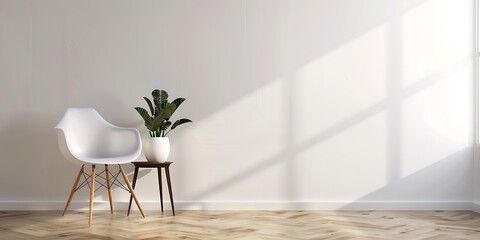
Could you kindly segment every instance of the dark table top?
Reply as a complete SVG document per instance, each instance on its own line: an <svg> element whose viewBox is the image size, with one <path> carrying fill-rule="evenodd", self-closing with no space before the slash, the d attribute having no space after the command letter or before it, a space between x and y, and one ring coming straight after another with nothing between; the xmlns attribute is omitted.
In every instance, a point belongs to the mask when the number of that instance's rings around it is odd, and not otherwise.
<svg viewBox="0 0 480 240"><path fill-rule="evenodd" d="M172 162L157 163L144 161L133 161L135 162L130 162L136 166L134 167L156 167L154 168L161 167L169 167Z"/></svg>

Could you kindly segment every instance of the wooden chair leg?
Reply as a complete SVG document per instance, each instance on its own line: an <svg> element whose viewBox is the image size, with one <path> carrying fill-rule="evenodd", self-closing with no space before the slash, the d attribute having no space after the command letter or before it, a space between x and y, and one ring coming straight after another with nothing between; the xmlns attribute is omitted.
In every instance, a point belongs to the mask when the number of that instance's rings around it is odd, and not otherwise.
<svg viewBox="0 0 480 240"><path fill-rule="evenodd" d="M76 189L79 181L84 169L84 165L82 165L79 171L73 186L67 202L63 212L62 215L63 216L64 216L70 204Z"/></svg>
<svg viewBox="0 0 480 240"><path fill-rule="evenodd" d="M137 167L135 167L135 169L133 179L133 184L132 188L135 189L138 173L139 168ZM132 198L132 193L130 196L128 208L127 212L127 216L129 216L131 208Z"/></svg>
<svg viewBox="0 0 480 240"><path fill-rule="evenodd" d="M92 221L93 209L93 203L95 188L95 165L92 165L91 185L90 194L90 198L89 215L89 223L90 225Z"/></svg>
<svg viewBox="0 0 480 240"><path fill-rule="evenodd" d="M109 197L109 202L110 206L111 214L113 214L113 207L112 194L110 182L110 176L108 168L108 164L105 164L105 168L106 176L107 186Z"/></svg>
<svg viewBox="0 0 480 240"><path fill-rule="evenodd" d="M136 196L128 178L123 169L120 164L119 167L121 173L128 188L136 203L136 204L140 211L143 217L145 217L143 210L141 207L139 202Z"/></svg>

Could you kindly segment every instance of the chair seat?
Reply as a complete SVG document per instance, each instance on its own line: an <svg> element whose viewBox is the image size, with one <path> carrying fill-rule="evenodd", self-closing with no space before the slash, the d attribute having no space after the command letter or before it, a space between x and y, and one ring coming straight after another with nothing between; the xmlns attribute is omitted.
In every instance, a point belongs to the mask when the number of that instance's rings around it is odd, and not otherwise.
<svg viewBox="0 0 480 240"><path fill-rule="evenodd" d="M86 164L100 164L98 165L107 164L124 164L132 162L132 157L135 157L136 159L136 156L123 156L125 157L121 157L101 158L97 158L91 157L93 158L82 157L80 158L79 156L78 160Z"/></svg>
<svg viewBox="0 0 480 240"><path fill-rule="evenodd" d="M94 108L69 108L59 123L55 128L60 130L58 135L58 139L61 150L65 158L76 164L121 164L128 163L138 158L141 154L142 146L140 135L137 129L133 128L124 128L113 125L102 118Z"/></svg>

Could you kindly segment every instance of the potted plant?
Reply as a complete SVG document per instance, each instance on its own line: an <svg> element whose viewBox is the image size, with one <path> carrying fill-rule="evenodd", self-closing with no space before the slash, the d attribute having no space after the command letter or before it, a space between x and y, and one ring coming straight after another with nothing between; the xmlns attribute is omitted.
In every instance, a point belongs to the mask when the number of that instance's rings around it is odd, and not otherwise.
<svg viewBox="0 0 480 240"><path fill-rule="evenodd" d="M170 118L178 108L185 100L185 98L178 98L171 102L168 101L168 93L163 90L156 89L152 91L153 104L149 98L143 97L147 103L150 113L145 109L141 107L136 107L135 109L145 121L145 125L149 131L149 138L146 139L144 145L144 153L148 161L157 162L165 162L168 158L170 150L170 143L167 136L170 131L181 125L192 121L188 119L180 119L174 122L170 121Z"/></svg>

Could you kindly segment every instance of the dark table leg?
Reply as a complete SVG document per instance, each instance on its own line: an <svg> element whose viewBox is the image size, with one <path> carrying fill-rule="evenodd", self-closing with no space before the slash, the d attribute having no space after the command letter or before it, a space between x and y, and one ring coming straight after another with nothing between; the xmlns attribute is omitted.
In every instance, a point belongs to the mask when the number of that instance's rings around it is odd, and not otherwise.
<svg viewBox="0 0 480 240"><path fill-rule="evenodd" d="M136 181L137 181L138 169L140 168L136 167L135 168L133 179L133 181L132 188L135 189ZM127 216L129 216L131 208L132 200L132 195L131 193L128 207Z"/></svg>
<svg viewBox="0 0 480 240"><path fill-rule="evenodd" d="M158 174L159 188L160 198L161 208L162 214L164 210L163 205L163 199L162 182L162 176L161 169L163 168L159 167L157 169Z"/></svg>
<svg viewBox="0 0 480 240"><path fill-rule="evenodd" d="M169 166L165 167L165 168L167 179L168 187L170 199L173 215L174 216L175 216L175 212L173 198L171 183L169 170Z"/></svg>

